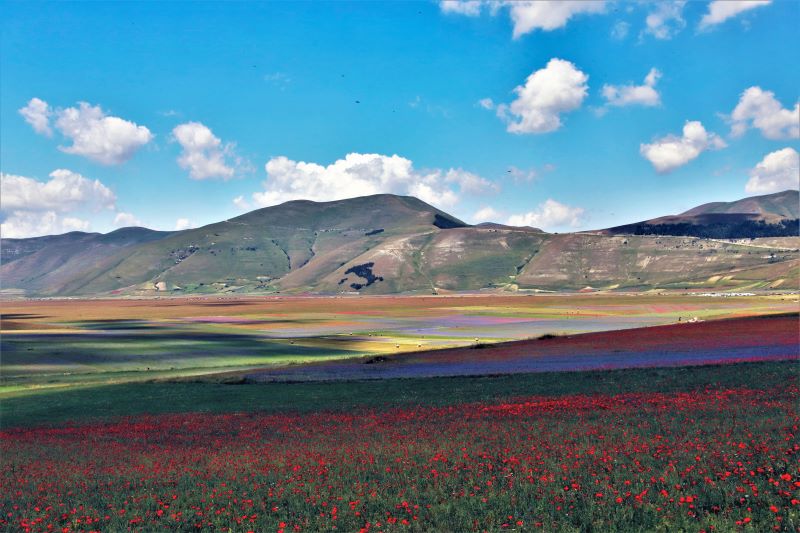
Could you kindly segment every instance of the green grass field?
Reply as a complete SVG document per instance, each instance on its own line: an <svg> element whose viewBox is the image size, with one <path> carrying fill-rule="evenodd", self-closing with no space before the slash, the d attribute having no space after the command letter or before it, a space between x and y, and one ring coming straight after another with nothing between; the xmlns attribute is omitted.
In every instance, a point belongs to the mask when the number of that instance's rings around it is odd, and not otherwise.
<svg viewBox="0 0 800 533"><path fill-rule="evenodd" d="M479 344L554 332L580 332L672 324L682 317L709 319L705 324L667 326L570 337L564 347L602 337L618 349L647 350L647 339L668 330L701 354L730 339L746 360L762 353L786 358L792 355L792 314L766 319L710 320L796 310L796 302L773 297L735 298L618 296L496 297L252 300L80 302L26 302L3 317L0 406L0 530L49 531L189 531L209 529L240 533L255 531L449 531L664 531L795 530L800 522L796 460L800 366L796 359L685 367L347 381L254 383L243 377L242 369L307 363L360 356L411 351L432 347ZM426 353L444 365L446 351ZM492 350L461 350L487 358Z"/></svg>
<svg viewBox="0 0 800 533"><path fill-rule="evenodd" d="M0 424L5 428L80 423L135 415L173 413L286 412L350 411L359 408L384 408L416 405L441 406L488 401L497 402L526 395L555 396L574 394L611 394L635 392L672 392L701 390L706 387L720 388L753 387L768 390L772 383L797 383L800 378L800 364L794 361L674 368L660 368L586 372L568 372L475 377L431 378L344 382L245 384L238 383L183 382L156 382L79 386L69 389L48 389L26 390L25 394L7 397L0 401Z"/></svg>
<svg viewBox="0 0 800 533"><path fill-rule="evenodd" d="M35 392L1 401L0 529L35 531L172 531L217 530L246 533L250 531L381 531L416 532L561 531L567 532L796 531L800 523L797 427L800 369L796 361L682 368L306 384L134 383Z"/></svg>

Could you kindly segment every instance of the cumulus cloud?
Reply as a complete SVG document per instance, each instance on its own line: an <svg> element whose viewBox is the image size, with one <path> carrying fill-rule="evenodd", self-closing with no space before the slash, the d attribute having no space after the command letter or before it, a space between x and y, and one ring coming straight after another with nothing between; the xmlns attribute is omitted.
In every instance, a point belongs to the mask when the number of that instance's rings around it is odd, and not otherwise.
<svg viewBox="0 0 800 533"><path fill-rule="evenodd" d="M503 214L490 206L484 206L473 214L472 218L475 223L488 222L492 222L498 220Z"/></svg>
<svg viewBox="0 0 800 533"><path fill-rule="evenodd" d="M248 200L242 195L240 195L233 199L234 205L239 209L243 211L247 211L252 209L252 206Z"/></svg>
<svg viewBox="0 0 800 533"><path fill-rule="evenodd" d="M267 176L263 190L252 195L253 204L260 207L269 206L296 199L327 201L381 193L389 193L415 196L429 203L442 207L454 206L463 194L480 194L495 191L496 187L493 183L475 174L459 168L423 170L417 170L409 159L393 155L351 153L327 166L309 162L295 161L282 156L272 158L265 165ZM233 202L241 209L248 209L251 205L244 197L237 197Z"/></svg>
<svg viewBox="0 0 800 533"><path fill-rule="evenodd" d="M91 180L77 173L64 169L57 169L50 173L50 180L45 182L22 176L0 173L0 206L2 210L47 211L67 212L79 208L97 211L103 209L113 209L117 198L112 191L98 180Z"/></svg>
<svg viewBox="0 0 800 533"><path fill-rule="evenodd" d="M666 40L671 38L685 27L686 23L683 17L683 9L686 3L685 0L675 0L652 4L654 8L645 19L646 27L643 33L651 35L657 39Z"/></svg>
<svg viewBox="0 0 800 533"><path fill-rule="evenodd" d="M73 231L88 231L90 227L89 222L75 217L64 217L53 211L38 212L18 210L5 214L1 214L4 218L0 224L0 237L5 238L23 238L65 233Z"/></svg>
<svg viewBox="0 0 800 533"><path fill-rule="evenodd" d="M136 217L132 213L124 212L118 212L115 217L113 222L115 227L124 227L139 226L143 226L143 223Z"/></svg>
<svg viewBox="0 0 800 533"><path fill-rule="evenodd" d="M50 124L50 118L53 114L47 102L35 97L30 100L26 106L18 110L28 124L31 125L35 132L51 137L53 132Z"/></svg>
<svg viewBox="0 0 800 533"><path fill-rule="evenodd" d="M764 137L771 139L781 139L800 138L800 103L796 103L793 109L785 109L775 97L774 92L762 90L758 85L749 88L743 92L737 105L731 114L730 119L732 126L731 134L735 137L743 135L750 126L759 129Z"/></svg>
<svg viewBox="0 0 800 533"><path fill-rule="evenodd" d="M540 228L578 227L582 223L585 212L584 208L569 206L552 199L548 199L534 210L526 213L511 215L507 221L507 225L518 226L530 226Z"/></svg>
<svg viewBox="0 0 800 533"><path fill-rule="evenodd" d="M89 222L74 216L73 211L97 211L114 209L116 197L110 189L97 180L91 180L77 173L64 169L57 169L50 173L50 180L43 182L32 178L10 174L0 173L0 219L2 219L2 236L8 238L18 238L60 233L71 231L85 231L89 229Z"/></svg>
<svg viewBox="0 0 800 533"><path fill-rule="evenodd" d="M621 107L631 105L656 106L660 104L660 96L658 92L655 88L656 83L661 76L661 72L657 68L652 68L646 76L642 85L611 85L607 84L603 86L602 94L608 103L605 105Z"/></svg>
<svg viewBox="0 0 800 533"><path fill-rule="evenodd" d="M573 63L553 57L545 67L532 73L523 85L514 88L517 98L510 105L502 104L497 107L497 115L507 122L507 131L514 133L533 133L540 134L554 131L560 128L562 124L560 114L575 110L580 107L587 94L588 86L588 75L577 69Z"/></svg>
<svg viewBox="0 0 800 533"><path fill-rule="evenodd" d="M682 136L669 135L656 140L652 144L640 144L640 153L652 163L658 173L668 173L686 164L697 157L706 150L723 148L727 145L718 135L706 131L700 121L687 121L683 128Z"/></svg>
<svg viewBox="0 0 800 533"><path fill-rule="evenodd" d="M489 192L496 192L498 189L497 185L490 181L483 178L475 173L469 172L460 168L454 169L452 168L443 173L445 183L457 185L461 193L473 194L477 195ZM434 171L432 175L437 176L442 175L441 171Z"/></svg>
<svg viewBox="0 0 800 533"><path fill-rule="evenodd" d="M33 98L19 112L37 133L52 137L51 117L55 117L55 127L64 137L73 143L68 146L59 146L60 150L66 153L79 155L104 165L114 165L123 163L129 159L143 146L152 140L153 136L149 129L118 117L106 115L99 106L93 106L85 102L79 102L77 107L52 110L48 103L38 98Z"/></svg>
<svg viewBox="0 0 800 533"><path fill-rule="evenodd" d="M177 231L179 231L193 228L196 226L189 219L185 218L180 218L176 220L175 229Z"/></svg>
<svg viewBox="0 0 800 533"><path fill-rule="evenodd" d="M573 16L580 14L602 13L605 9L605 1L579 0L537 0L539 1L521 2L517 1L508 3L510 7L510 16L513 22L513 37L517 38L532 31L539 29L549 31L564 27Z"/></svg>
<svg viewBox="0 0 800 533"><path fill-rule="evenodd" d="M758 194L765 194L782 191L788 189L800 189L800 155L794 148L788 147L768 154L750 172L750 178L746 184L745 189L747 193Z"/></svg>
<svg viewBox="0 0 800 533"><path fill-rule="evenodd" d="M439 5L442 12L448 14L456 14L474 17L480 15L483 2L480 0L442 0Z"/></svg>
<svg viewBox="0 0 800 533"><path fill-rule="evenodd" d="M79 102L78 106L55 111L56 118L55 126L64 136L72 141L71 146L59 146L60 150L66 153L79 155L104 165L114 165L123 163L128 160L143 146L152 140L153 136L149 129L118 117L106 115L99 106L93 106L85 102Z"/></svg>
<svg viewBox="0 0 800 533"><path fill-rule="evenodd" d="M746 11L759 7L770 5L771 0L714 0L708 4L708 11L702 18L698 26L700 30L706 29L719 24Z"/></svg>
<svg viewBox="0 0 800 533"><path fill-rule="evenodd" d="M221 140L204 124L197 122L188 122L177 126L173 130L174 139L182 146L182 152L177 161L181 168L188 170L191 177L199 180L213 178L231 179L235 172L234 165L238 164L234 151L235 146L231 143L223 145ZM234 159L233 163L229 163L229 159Z"/></svg>
<svg viewBox="0 0 800 533"><path fill-rule="evenodd" d="M449 14L458 14L473 17L479 16L484 6L488 6L490 12L493 16L502 8L508 8L509 16L513 25L513 37L516 38L536 30L549 31L555 30L566 26L570 19L577 15L584 14L601 13L605 11L606 4L605 0L565 0L505 1L500 0L488 1L464 0L458 1L444 0L440 2L441 12Z"/></svg>

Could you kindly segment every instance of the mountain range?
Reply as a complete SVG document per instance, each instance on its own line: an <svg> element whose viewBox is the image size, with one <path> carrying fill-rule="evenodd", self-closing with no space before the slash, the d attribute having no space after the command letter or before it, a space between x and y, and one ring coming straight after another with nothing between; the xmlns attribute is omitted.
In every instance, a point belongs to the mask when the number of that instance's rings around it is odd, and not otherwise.
<svg viewBox="0 0 800 533"><path fill-rule="evenodd" d="M238 217L194 229L167 232L131 227L105 234L77 232L25 239L3 239L0 243L0 282L5 296L83 296L246 293L331 293L353 292L378 294L489 290L631 290L708 288L713 289L797 289L800 282L800 234L798 230L798 191L791 191L699 206L684 213L598 231L554 234L534 228L490 224L470 225L414 197L383 194L329 202L294 201L249 212Z"/></svg>
<svg viewBox="0 0 800 533"><path fill-rule="evenodd" d="M734 202L714 202L701 205L678 215L666 216L631 224L610 228L609 233L645 235L649 234L691 236L722 239L791 236L797 235L799 222L798 191L788 190L782 192L745 198Z"/></svg>

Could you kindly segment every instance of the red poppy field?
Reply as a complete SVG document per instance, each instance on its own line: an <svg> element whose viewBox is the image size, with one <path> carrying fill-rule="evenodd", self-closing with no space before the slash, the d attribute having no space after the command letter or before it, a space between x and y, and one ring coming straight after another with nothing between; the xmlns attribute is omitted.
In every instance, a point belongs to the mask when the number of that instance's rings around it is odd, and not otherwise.
<svg viewBox="0 0 800 533"><path fill-rule="evenodd" d="M2 432L2 529L32 531L292 531L772 531L796 531L800 525L800 428L797 361L671 369L427 380L412 402L391 401L409 380L381 381L383 401L375 401L374 381L324 385L347 400L334 404L293 408L240 405L239 412L197 412L140 414L47 427L17 427ZM256 387L271 387L277 398L293 384L227 386L228 394L242 398ZM474 401L443 400L451 386L455 397Z"/></svg>

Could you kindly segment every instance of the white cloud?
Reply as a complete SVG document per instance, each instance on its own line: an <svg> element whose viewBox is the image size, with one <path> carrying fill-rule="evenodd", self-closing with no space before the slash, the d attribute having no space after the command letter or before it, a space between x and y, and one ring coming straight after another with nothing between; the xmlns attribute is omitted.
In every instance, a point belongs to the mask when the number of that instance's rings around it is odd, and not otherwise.
<svg viewBox="0 0 800 533"><path fill-rule="evenodd" d="M788 189L800 189L800 154L792 148L788 147L768 154L750 172L750 178L745 187L746 193L765 194L782 191Z"/></svg>
<svg viewBox="0 0 800 533"><path fill-rule="evenodd" d="M479 16L481 11L483 2L480 0L442 0L439 5L442 12L448 14L457 14L474 17Z"/></svg>
<svg viewBox="0 0 800 533"><path fill-rule="evenodd" d="M449 184L457 184L461 192L474 195L490 192L496 192L498 189L497 185L483 178L476 174L464 170L460 168L454 169L451 168L443 174L445 182ZM434 172L438 176L440 171Z"/></svg>
<svg viewBox="0 0 800 533"><path fill-rule="evenodd" d="M48 103L38 98L33 98L19 112L37 133L49 136L53 133L50 123L51 116L55 116L55 126L64 137L72 141L71 146L59 146L60 150L66 153L79 155L105 165L121 164L129 159L143 146L152 140L153 136L149 129L118 117L106 115L99 106L92 106L85 102L79 102L78 106L52 111Z"/></svg>
<svg viewBox="0 0 800 533"><path fill-rule="evenodd" d="M708 4L708 11L702 18L697 28L702 30L721 23L741 13L755 8L769 5L772 0L714 0Z"/></svg>
<svg viewBox="0 0 800 533"><path fill-rule="evenodd" d="M552 199L547 199L544 203L540 204L536 210L521 214L511 215L507 221L507 225L518 226L530 226L539 228L578 227L582 223L585 210L579 207L568 206Z"/></svg>
<svg viewBox="0 0 800 533"><path fill-rule="evenodd" d="M502 104L497 107L497 115L507 121L507 131L514 133L545 133L554 131L560 128L562 124L560 114L578 109L588 93L587 75L576 68L571 62L556 58L552 58L545 67L532 73L527 79L524 85L516 87L514 91L518 97L509 105Z"/></svg>
<svg viewBox="0 0 800 533"><path fill-rule="evenodd" d="M551 164L545 164L539 169L534 168L522 169L515 166L510 166L507 171L507 174L511 176L516 183L525 182L531 182L538 178L541 173L552 172L555 168L555 166Z"/></svg>
<svg viewBox="0 0 800 533"><path fill-rule="evenodd" d="M72 141L72 146L59 146L63 152L82 156L105 165L121 164L129 159L143 146L152 140L153 136L149 129L118 117L106 115L99 106L92 106L85 102L80 102L77 107L56 110L56 127L64 136Z"/></svg>
<svg viewBox="0 0 800 533"><path fill-rule="evenodd" d="M713 133L707 132L700 121L686 121L681 137L671 135L655 140L652 144L640 144L640 153L652 163L657 172L662 173L670 172L696 158L705 150L725 148L726 144L720 137Z"/></svg>
<svg viewBox="0 0 800 533"><path fill-rule="evenodd" d="M188 122L177 126L173 130L173 136L181 146L183 150L177 161L182 169L188 169L191 177L195 179L200 179L216 178L229 179L233 177L235 172L234 168L226 159L230 157L235 157L233 144L222 145L222 141L212 133L208 127L198 122Z"/></svg>
<svg viewBox="0 0 800 533"><path fill-rule="evenodd" d="M248 200L242 195L235 197L233 202L236 207L243 211L248 211L252 209L252 206Z"/></svg>
<svg viewBox="0 0 800 533"><path fill-rule="evenodd" d="M8 238L19 238L61 233L72 231L87 231L90 226L89 222L73 216L72 211L97 211L114 208L116 199L115 194L98 180L91 180L69 170L57 169L50 174L50 180L43 182L23 176L0 173L0 219L2 219L2 236Z"/></svg>
<svg viewBox="0 0 800 533"><path fill-rule="evenodd" d="M391 155L351 153L327 166L309 162L295 161L282 156L272 158L265 165L267 176L263 191L252 194L254 204L261 207L278 204L289 200L302 199L317 201L327 201L381 193L389 193L415 196L440 207L450 207L459 201L461 194L479 194L493 191L497 188L493 183L463 169L437 169L421 171L414 168L412 161L397 155ZM240 209L249 209L250 203L241 196L233 200Z"/></svg>
<svg viewBox="0 0 800 533"><path fill-rule="evenodd" d="M505 3L510 6L510 16L514 24L513 37L517 38L532 31L539 29L546 31L550 31L564 27L573 16L580 14L602 13L605 9L605 1L579 0L538 0L528 2L518 1Z"/></svg>
<svg viewBox="0 0 800 533"><path fill-rule="evenodd" d="M632 84L616 86L607 84L603 86L602 93L607 102L607 105L620 107L631 105L656 106L660 104L660 96L658 92L655 88L657 81L661 76L661 72L656 68L652 68L645 78L643 85L632 85Z"/></svg>
<svg viewBox="0 0 800 533"><path fill-rule="evenodd" d="M737 105L730 116L732 127L731 133L735 138L743 135L750 126L759 129L765 138L774 139L800 138L800 103L796 103L793 110L783 108L781 104L775 97L774 92L762 90L758 85L749 88L743 92Z"/></svg>
<svg viewBox="0 0 800 533"><path fill-rule="evenodd" d="M513 27L513 37L516 38L536 30L550 31L565 27L570 19L579 14L601 13L605 11L606 4L605 0L560 0L512 1L494 0L490 1L464 0L458 1L444 0L439 3L442 12L448 14L455 14L476 17L480 15L484 6L488 6L490 14L494 15L502 8L508 8Z"/></svg>
<svg viewBox="0 0 800 533"><path fill-rule="evenodd" d="M490 206L484 206L472 215L472 219L475 223L488 222L492 222L498 220L503 214Z"/></svg>
<svg viewBox="0 0 800 533"><path fill-rule="evenodd" d="M675 34L681 31L687 25L682 15L683 9L686 3L685 0L676 0L651 4L655 6L654 10L649 13L645 20L646 26L644 33L651 35L657 39L664 40L672 38Z"/></svg>
<svg viewBox="0 0 800 533"><path fill-rule="evenodd" d="M118 212L114 219L114 226L119 227L143 226L143 223L136 217L132 213L122 212Z"/></svg>
<svg viewBox="0 0 800 533"><path fill-rule="evenodd" d="M19 210L10 212L0 224L0 237L5 238L23 238L64 233L74 231L88 231L90 227L89 222L75 217L63 217L54 211L48 211L40 212Z"/></svg>
<svg viewBox="0 0 800 533"><path fill-rule="evenodd" d="M488 110L492 110L495 108L495 104L491 98L484 98L480 100L479 99L478 103L482 108Z"/></svg>
<svg viewBox="0 0 800 533"><path fill-rule="evenodd" d="M630 24L624 21L617 21L612 28L611 35L615 40L623 40L627 37L630 28Z"/></svg>
<svg viewBox="0 0 800 533"><path fill-rule="evenodd" d="M50 181L44 182L22 176L0 173L0 208L5 211L53 211L66 212L76 209L90 209L96 211L103 209L113 209L116 199L115 194L98 180L91 180L66 169L57 169L50 173Z"/></svg>
<svg viewBox="0 0 800 533"><path fill-rule="evenodd" d="M189 229L196 227L193 222L186 218L180 218L176 220L175 229L177 231Z"/></svg>
<svg viewBox="0 0 800 533"><path fill-rule="evenodd" d="M32 126L35 132L48 136L52 136L52 129L50 125L50 119L52 112L47 102L35 97L30 100L26 106L17 111L24 117L26 122Z"/></svg>

